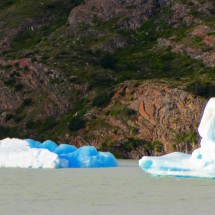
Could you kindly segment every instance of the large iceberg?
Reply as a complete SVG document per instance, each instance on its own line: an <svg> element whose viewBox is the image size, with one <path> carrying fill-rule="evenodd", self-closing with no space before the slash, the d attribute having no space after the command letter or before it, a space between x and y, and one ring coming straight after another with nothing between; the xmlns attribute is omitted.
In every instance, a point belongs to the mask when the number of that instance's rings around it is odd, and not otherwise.
<svg viewBox="0 0 215 215"><path fill-rule="evenodd" d="M198 131L201 137L201 147L193 151L192 155L178 152L171 153L163 156L158 157L152 156L146 156L142 157L139 161L139 165L144 171L153 175L162 176L166 176L166 175L170 176L185 177L202 177L215 178L215 98L211 98L208 102L206 106L199 126Z"/></svg>
<svg viewBox="0 0 215 215"><path fill-rule="evenodd" d="M9 167L32 168L85 168L114 167L118 166L116 158L112 154L108 152L98 152L95 147L91 146L83 146L78 149L74 146L66 144L62 144L58 146L54 141L48 140L42 143L34 140L30 139L23 140L14 138L13 139L7 138L0 141L0 167Z"/></svg>

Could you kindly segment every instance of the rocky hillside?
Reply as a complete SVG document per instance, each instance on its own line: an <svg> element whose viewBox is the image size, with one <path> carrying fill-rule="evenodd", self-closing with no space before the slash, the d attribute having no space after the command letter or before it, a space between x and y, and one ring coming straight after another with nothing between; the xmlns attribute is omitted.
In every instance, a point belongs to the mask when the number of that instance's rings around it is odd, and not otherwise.
<svg viewBox="0 0 215 215"><path fill-rule="evenodd" d="M100 149L112 151L116 156L124 158L138 158L144 155L161 154L176 150L189 152L198 145L197 127L207 99L215 95L215 4L214 0L144 0L30 0L26 1L18 0L2 0L0 6L0 139L9 136L34 138L39 140L52 139L59 143L68 142L76 145L91 144Z"/></svg>

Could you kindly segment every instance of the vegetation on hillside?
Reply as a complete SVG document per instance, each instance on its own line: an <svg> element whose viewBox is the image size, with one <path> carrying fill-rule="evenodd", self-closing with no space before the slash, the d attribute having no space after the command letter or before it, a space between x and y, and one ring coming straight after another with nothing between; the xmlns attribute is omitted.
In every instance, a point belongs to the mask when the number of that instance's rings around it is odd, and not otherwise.
<svg viewBox="0 0 215 215"><path fill-rule="evenodd" d="M76 135L80 130L89 128L87 122L95 119L88 120L86 113L92 110L105 108L109 103L115 89L119 84L129 80L153 80L166 82L170 85L181 88L197 96L207 98L215 96L215 68L204 63L202 59L194 59L183 51L179 52L172 51L176 45L188 46L201 52L209 52L214 50L215 44L207 45L201 37L193 37L192 32L200 24L194 23L187 25L180 17L176 22L171 21L174 12L171 8L171 4L159 7L154 15L139 28L135 29L124 29L118 27L118 17L114 17L108 21L104 22L95 18L93 26L83 24L75 28L69 24L68 19L70 13L73 8L83 3L83 0L1 0L0 5L0 45L6 43L0 50L0 58L6 60L12 60L26 58L30 58L33 63L43 64L49 71L56 70L60 72L60 76L49 81L48 86L44 89L29 89L19 81L20 73L19 65L11 66L1 66L0 72L4 71L11 75L2 79L4 85L23 98L23 104L15 110L9 111L5 118L6 126L1 129L1 138L4 132L6 136L14 136L20 133L24 136L30 136L41 140L50 138L55 140L66 135ZM63 96L71 103L71 107L61 115L49 116L44 120L38 117L41 108L41 104L46 102L45 95L54 90L59 96ZM190 15L200 20L202 24L209 26L212 30L207 36L215 36L215 9L211 8L210 15L204 14L195 8L193 1L189 0L177 0L178 3L187 5L191 8ZM134 113L127 108L116 110L117 108L110 113L112 117L117 115L122 118L131 117ZM69 87L77 85L87 89L73 88ZM28 73L30 69L26 67L21 70ZM133 140L134 144L139 144L137 140ZM125 146L132 147L125 142Z"/></svg>

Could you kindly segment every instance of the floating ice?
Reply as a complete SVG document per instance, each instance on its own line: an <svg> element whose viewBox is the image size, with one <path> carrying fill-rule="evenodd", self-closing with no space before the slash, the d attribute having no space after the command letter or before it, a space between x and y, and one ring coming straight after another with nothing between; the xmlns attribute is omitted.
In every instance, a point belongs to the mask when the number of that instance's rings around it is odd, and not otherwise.
<svg viewBox="0 0 215 215"><path fill-rule="evenodd" d="M65 144L61 144L60 146L55 149L54 153L58 154L59 155L71 153L77 150L77 147L76 147L72 145Z"/></svg>
<svg viewBox="0 0 215 215"><path fill-rule="evenodd" d="M61 156L59 157L69 161L68 166L68 167L77 168L87 168L92 167L90 168L103 167L112 167L117 166L117 162L113 155L111 153L107 152L99 152L94 148L96 147L88 146L84 146L72 153L59 155Z"/></svg>
<svg viewBox="0 0 215 215"><path fill-rule="evenodd" d="M26 141L18 139L14 139L6 138L8 139L1 140L0 143L0 167L12 167L33 168L50 168L61 167L61 163L59 158L58 158L57 154L53 153L46 149L43 149L31 148L29 143ZM63 161L62 164L63 166Z"/></svg>
<svg viewBox="0 0 215 215"><path fill-rule="evenodd" d="M41 143L37 141L29 139L24 140L7 138L0 141L0 167L9 167L32 168L84 168L107 167L114 167L118 166L116 159L111 153L107 152L99 152L92 146L88 146L82 147L78 149L74 146L66 144L62 144L59 146L54 142L50 140Z"/></svg>
<svg viewBox="0 0 215 215"><path fill-rule="evenodd" d="M201 147L193 151L192 155L176 152L162 156L158 157L152 156L153 157L146 156L142 157L139 161L139 166L146 172L155 175L159 176L163 176L167 175L169 176L186 177L204 177L215 178L215 98L211 98L207 104L204 111L198 130L201 137Z"/></svg>

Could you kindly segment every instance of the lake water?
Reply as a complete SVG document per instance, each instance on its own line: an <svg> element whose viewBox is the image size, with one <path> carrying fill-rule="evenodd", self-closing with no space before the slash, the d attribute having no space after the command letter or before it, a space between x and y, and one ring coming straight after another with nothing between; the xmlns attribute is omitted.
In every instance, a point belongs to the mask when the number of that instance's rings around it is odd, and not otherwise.
<svg viewBox="0 0 215 215"><path fill-rule="evenodd" d="M0 214L5 215L96 215L100 214L117 215L162 215L179 215L183 214L190 215L210 215L214 214L215 208L215 180L205 179L182 179L166 177L164 178L153 177L145 174L138 166L138 161L119 161L121 167L106 169L50 169L46 170L26 169L8 169L4 168L0 169Z"/></svg>

